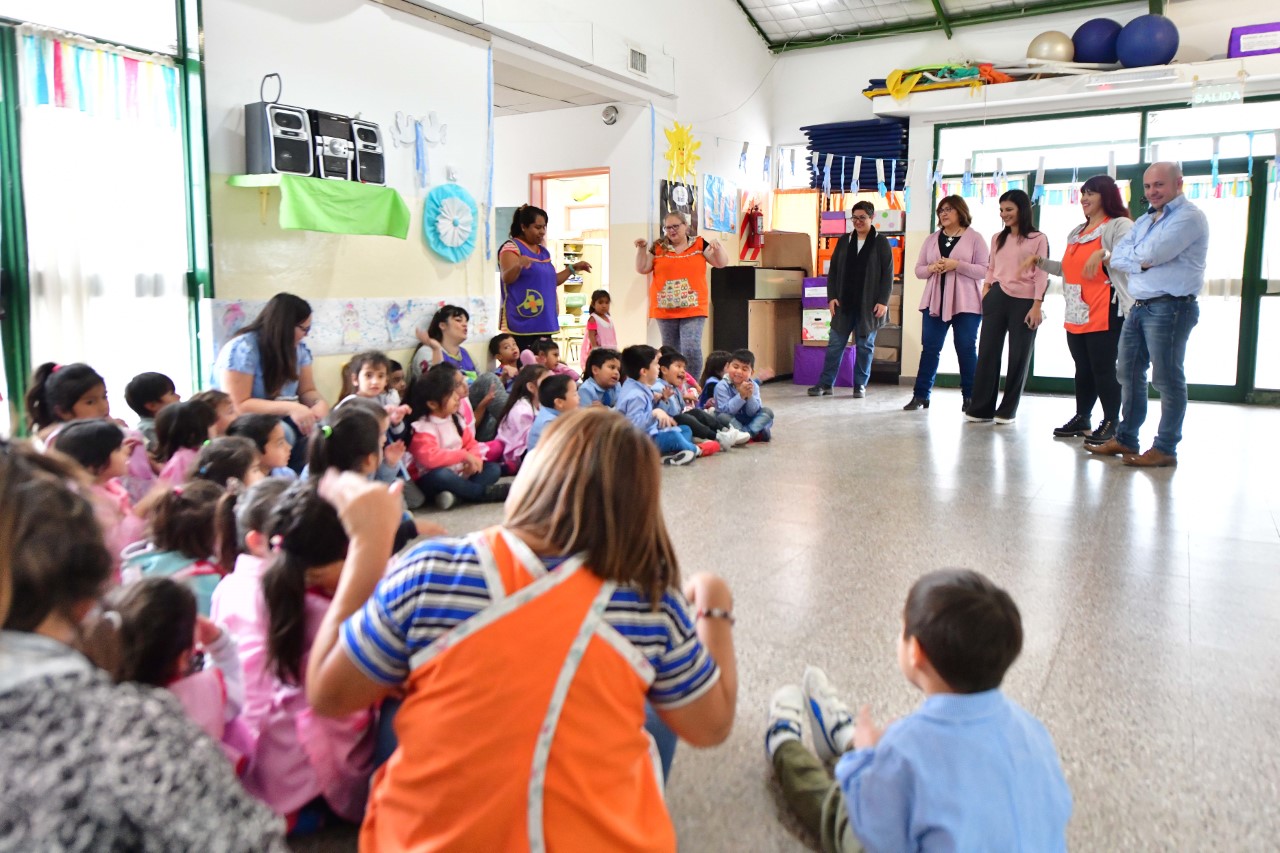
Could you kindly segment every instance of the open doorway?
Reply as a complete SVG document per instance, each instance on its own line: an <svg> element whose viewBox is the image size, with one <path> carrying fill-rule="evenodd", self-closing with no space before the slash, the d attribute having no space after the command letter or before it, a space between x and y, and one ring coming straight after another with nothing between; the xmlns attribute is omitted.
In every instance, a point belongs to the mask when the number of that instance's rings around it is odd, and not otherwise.
<svg viewBox="0 0 1280 853"><path fill-rule="evenodd" d="M530 200L549 214L546 245L557 268L584 260L591 265L591 271L576 273L559 286L560 332L556 337L563 359L572 365L578 363L590 308L590 296L596 290L609 290L609 172L608 167L567 171L530 174Z"/></svg>

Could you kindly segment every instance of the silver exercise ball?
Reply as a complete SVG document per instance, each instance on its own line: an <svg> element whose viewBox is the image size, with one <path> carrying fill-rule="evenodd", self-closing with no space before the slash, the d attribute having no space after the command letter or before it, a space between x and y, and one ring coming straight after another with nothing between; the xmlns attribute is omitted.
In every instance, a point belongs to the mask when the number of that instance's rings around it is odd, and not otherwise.
<svg viewBox="0 0 1280 853"><path fill-rule="evenodd" d="M1074 45L1070 36L1058 31L1046 31L1035 37L1028 46L1026 55L1030 59L1052 62L1071 62L1074 57Z"/></svg>

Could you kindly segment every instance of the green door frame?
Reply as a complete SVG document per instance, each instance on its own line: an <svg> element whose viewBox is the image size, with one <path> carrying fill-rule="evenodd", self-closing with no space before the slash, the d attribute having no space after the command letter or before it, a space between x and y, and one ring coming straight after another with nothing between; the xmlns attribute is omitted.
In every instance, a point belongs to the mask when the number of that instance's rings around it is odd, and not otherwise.
<svg viewBox="0 0 1280 853"><path fill-rule="evenodd" d="M3 310L4 362L14 435L25 435L25 420L19 408L32 373L29 262L27 250L21 171L19 89L17 36L11 21L0 21L0 234L0 266L5 284L0 303ZM204 103L202 0L174 0L178 39L177 52L186 191L188 266L186 280L193 374L199 383L202 379L198 300L213 296L207 155L207 126Z"/></svg>
<svg viewBox="0 0 1280 853"><path fill-rule="evenodd" d="M1188 386L1189 399L1197 401L1267 403L1279 402L1275 393L1255 390L1257 341L1261 303L1266 284L1260 275L1267 204L1267 163L1271 158L1259 156L1253 158L1247 235L1242 274L1242 299L1236 383L1229 386L1194 384ZM935 124L933 130L933 157L937 159L943 129L979 125L993 126L1032 121L1137 113L1140 120L1139 151L1148 151L1148 117L1150 113L1185 107L1185 102L1156 104L1149 106L1061 112L1032 116L1013 116ZM1041 393L1071 394L1073 390L1073 380L1057 377L1035 377L1034 356L1026 390ZM1219 161L1219 173L1250 173L1246 157ZM1130 164L1116 168L1118 179L1128 179L1140 186L1144 165ZM1185 175L1211 174L1210 160L1183 163ZM1063 183L1071 180L1072 169L1046 170L1045 183ZM959 377L955 374L938 374L935 384L942 387L959 387ZM1147 207L1141 193L1132 193L1130 211L1139 216ZM1280 100L1280 94L1245 98L1246 103ZM930 231L936 230L936 213L930 212ZM1035 179L1033 173L1028 180L1028 192L1034 191ZM1038 223L1040 207L1036 205L1035 214Z"/></svg>

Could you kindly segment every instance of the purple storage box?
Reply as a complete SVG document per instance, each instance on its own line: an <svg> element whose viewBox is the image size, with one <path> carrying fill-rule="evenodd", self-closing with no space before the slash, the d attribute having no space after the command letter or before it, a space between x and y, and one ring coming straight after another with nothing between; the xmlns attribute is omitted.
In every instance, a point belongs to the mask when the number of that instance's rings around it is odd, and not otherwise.
<svg viewBox="0 0 1280 853"><path fill-rule="evenodd" d="M1230 35L1228 53L1229 58L1276 53L1280 53L1280 22L1274 22L1233 28Z"/></svg>
<svg viewBox="0 0 1280 853"><path fill-rule="evenodd" d="M827 308L829 304L827 293L827 276L808 277L803 280L802 299L802 309L810 309Z"/></svg>
<svg viewBox="0 0 1280 853"><path fill-rule="evenodd" d="M820 379L827 347L809 346L795 344L794 351L793 383L799 385L815 385ZM836 376L835 387L852 387L856 357L856 347L849 346L845 350Z"/></svg>

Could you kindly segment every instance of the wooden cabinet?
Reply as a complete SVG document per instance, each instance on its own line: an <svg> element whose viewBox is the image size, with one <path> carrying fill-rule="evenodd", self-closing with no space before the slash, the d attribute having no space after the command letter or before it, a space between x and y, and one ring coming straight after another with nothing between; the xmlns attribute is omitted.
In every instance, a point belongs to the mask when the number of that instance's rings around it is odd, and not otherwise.
<svg viewBox="0 0 1280 853"><path fill-rule="evenodd" d="M801 302L797 299L782 299L760 300L748 300L747 337L747 346L756 356L756 373L768 370L779 376L792 374L794 367L794 348L801 340Z"/></svg>

